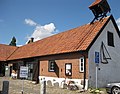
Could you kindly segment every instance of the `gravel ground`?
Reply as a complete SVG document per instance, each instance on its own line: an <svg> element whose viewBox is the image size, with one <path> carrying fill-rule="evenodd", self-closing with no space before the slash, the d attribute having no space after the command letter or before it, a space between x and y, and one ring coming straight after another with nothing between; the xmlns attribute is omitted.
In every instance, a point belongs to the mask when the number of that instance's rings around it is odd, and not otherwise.
<svg viewBox="0 0 120 94"><path fill-rule="evenodd" d="M26 80L22 81L24 80L17 79L15 80L10 78L4 77L0 77L0 90L2 90L2 85L3 81L9 81L9 94L22 94L22 91L23 89L23 94L40 94L40 84L34 84L30 81ZM50 86L47 86L46 90L46 94L91 94L87 91L81 93L79 90L75 91L70 90L66 89L59 88ZM23 84L24 81L24 87L22 90L22 88Z"/></svg>

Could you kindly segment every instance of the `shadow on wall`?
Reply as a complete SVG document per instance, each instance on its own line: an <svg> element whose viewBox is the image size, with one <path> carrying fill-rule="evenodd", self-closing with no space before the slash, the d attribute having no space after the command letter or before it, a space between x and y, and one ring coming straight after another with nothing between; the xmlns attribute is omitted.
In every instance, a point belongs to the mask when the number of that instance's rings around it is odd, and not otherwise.
<svg viewBox="0 0 120 94"><path fill-rule="evenodd" d="M57 76L58 78L59 76L59 68L57 64L55 62L55 72Z"/></svg>

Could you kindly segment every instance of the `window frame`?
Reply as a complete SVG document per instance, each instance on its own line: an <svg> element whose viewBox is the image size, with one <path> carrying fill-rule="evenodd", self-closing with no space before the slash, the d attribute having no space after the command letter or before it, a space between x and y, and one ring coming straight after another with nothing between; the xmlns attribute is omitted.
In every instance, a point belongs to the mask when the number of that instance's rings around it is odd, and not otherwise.
<svg viewBox="0 0 120 94"><path fill-rule="evenodd" d="M85 58L84 57L80 57L79 62L79 70L80 72L84 72L85 60ZM81 61L82 59L82 63ZM83 64L83 65L82 66L82 64Z"/></svg>
<svg viewBox="0 0 120 94"><path fill-rule="evenodd" d="M55 72L55 60L49 60L48 63L48 71L51 72Z"/></svg>
<svg viewBox="0 0 120 94"><path fill-rule="evenodd" d="M107 38L108 46L114 47L114 33L113 33L109 31L107 33Z"/></svg>

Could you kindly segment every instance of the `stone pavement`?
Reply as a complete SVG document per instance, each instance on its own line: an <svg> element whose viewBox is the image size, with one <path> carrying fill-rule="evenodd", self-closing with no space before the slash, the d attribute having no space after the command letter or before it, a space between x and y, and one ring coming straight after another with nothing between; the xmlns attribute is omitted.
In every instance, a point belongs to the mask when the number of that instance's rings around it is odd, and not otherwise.
<svg viewBox="0 0 120 94"><path fill-rule="evenodd" d="M13 79L6 77L0 77L0 90L2 90L2 85L3 81L9 81L9 94L22 94L22 91L23 89L23 94L40 94L40 84L34 84L30 81L26 80L22 81L24 80L17 79ZM47 86L46 90L46 94L90 94L88 91L81 93L78 91L70 91L72 90L63 89L56 87L51 86ZM23 81L24 83L24 87L22 90L22 85L23 87Z"/></svg>

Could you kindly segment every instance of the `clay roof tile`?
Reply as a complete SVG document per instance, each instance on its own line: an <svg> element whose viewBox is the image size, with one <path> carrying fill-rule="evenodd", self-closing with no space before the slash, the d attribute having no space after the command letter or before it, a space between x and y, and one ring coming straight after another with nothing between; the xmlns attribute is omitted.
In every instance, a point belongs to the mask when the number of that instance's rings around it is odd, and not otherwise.
<svg viewBox="0 0 120 94"><path fill-rule="evenodd" d="M65 32L60 33L38 41L30 44L25 45L17 49L14 54L11 55L8 60L20 59L34 57L39 56L43 56L57 54L73 52L86 50L94 39L96 35L97 35L100 30L104 25L109 18L110 17L107 17L103 19L104 20L94 22L93 24L88 24L72 29Z"/></svg>

